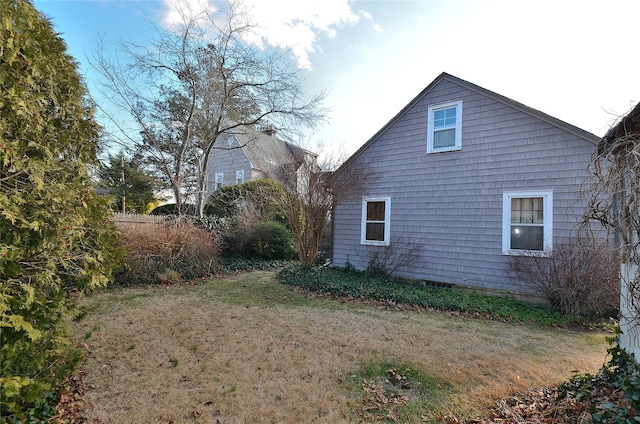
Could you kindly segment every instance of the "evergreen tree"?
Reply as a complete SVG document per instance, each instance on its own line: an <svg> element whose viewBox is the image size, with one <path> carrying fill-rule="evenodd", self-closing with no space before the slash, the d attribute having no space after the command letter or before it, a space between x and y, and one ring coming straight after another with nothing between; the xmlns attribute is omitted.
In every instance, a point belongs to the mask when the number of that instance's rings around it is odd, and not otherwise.
<svg viewBox="0 0 640 424"><path fill-rule="evenodd" d="M111 204L112 211L133 212L143 214L148 212L149 205L156 201L154 190L157 184L153 177L146 173L137 158L127 159L122 151L116 155L109 155L108 164L99 171L100 183L103 187L109 189L114 198Z"/></svg>
<svg viewBox="0 0 640 424"><path fill-rule="evenodd" d="M66 291L92 289L106 284L111 272L118 262L117 241L106 204L95 194L88 167L95 165L99 130L74 61L66 52L66 46L53 30L49 21L27 0L1 0L0 5L0 422L12 422L26 418L29 410L38 407L73 364L74 357L64 324L71 307Z"/></svg>

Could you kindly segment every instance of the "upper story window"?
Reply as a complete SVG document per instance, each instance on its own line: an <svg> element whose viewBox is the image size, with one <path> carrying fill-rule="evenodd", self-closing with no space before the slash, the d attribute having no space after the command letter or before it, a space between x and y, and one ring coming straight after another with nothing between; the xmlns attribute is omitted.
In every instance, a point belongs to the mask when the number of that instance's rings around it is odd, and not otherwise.
<svg viewBox="0 0 640 424"><path fill-rule="evenodd" d="M224 173L215 173L215 190L219 189L219 188L223 187L224 177Z"/></svg>
<svg viewBox="0 0 640 424"><path fill-rule="evenodd" d="M367 198L363 199L362 208L361 237L361 244L374 245L380 245L384 246L389 245L390 235L390 197L384 197L382 198Z"/></svg>
<svg viewBox="0 0 640 424"><path fill-rule="evenodd" d="M456 150L461 150L462 133L461 135L462 100L453 102L429 106L428 110L427 143L427 152L431 153Z"/></svg>
<svg viewBox="0 0 640 424"><path fill-rule="evenodd" d="M236 184L243 184L244 182L244 170L237 170L236 173Z"/></svg>
<svg viewBox="0 0 640 424"><path fill-rule="evenodd" d="M553 197L552 191L535 192L503 193L503 239L502 246L503 254L518 255L536 254L549 255L552 249Z"/></svg>

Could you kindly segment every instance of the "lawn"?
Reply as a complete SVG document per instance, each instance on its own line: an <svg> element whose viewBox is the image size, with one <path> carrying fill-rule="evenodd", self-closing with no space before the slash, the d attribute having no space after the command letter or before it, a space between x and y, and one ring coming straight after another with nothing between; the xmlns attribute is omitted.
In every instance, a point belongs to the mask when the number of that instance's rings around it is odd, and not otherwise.
<svg viewBox="0 0 640 424"><path fill-rule="evenodd" d="M576 371L595 373L606 360L605 335L460 317L434 312L395 310L353 302L307 297L297 290L277 283L273 272L259 271L222 279L212 279L196 285L162 286L109 290L81 300L82 318L72 324L76 339L85 349L86 415L90 422L113 423L239 423L354 422L398 419L419 422L451 412L461 418L479 416L501 398L530 388L556 385ZM376 408L386 402L386 408Z"/></svg>

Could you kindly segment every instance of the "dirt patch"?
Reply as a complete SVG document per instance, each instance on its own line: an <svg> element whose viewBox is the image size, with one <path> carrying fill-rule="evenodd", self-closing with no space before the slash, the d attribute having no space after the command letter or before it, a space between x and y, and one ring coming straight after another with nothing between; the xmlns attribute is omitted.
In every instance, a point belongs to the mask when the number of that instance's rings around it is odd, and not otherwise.
<svg viewBox="0 0 640 424"><path fill-rule="evenodd" d="M81 302L89 311L83 321L73 324L79 343L86 343L85 375L87 418L90 422L184 423L357 422L358 418L351 407L352 400L340 382L363 363L397 359L417 364L451 385L453 394L445 408L460 417L472 417L485 414L488 407L504 397L533 388L555 385L576 371L595 373L605 361L606 345L603 335L522 326L415 311L398 311L326 300L303 301L292 291L277 284L270 273L258 272L239 277L234 281L215 281L199 286L159 287L101 293Z"/></svg>

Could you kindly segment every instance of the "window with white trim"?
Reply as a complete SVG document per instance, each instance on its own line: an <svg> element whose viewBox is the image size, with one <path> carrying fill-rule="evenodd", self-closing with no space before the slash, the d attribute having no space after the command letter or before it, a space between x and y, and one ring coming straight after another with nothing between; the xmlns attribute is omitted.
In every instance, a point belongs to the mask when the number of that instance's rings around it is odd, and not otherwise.
<svg viewBox="0 0 640 424"><path fill-rule="evenodd" d="M214 187L215 185L215 190L219 189L219 188L223 187L224 177L224 173L216 173L215 176L215 182Z"/></svg>
<svg viewBox="0 0 640 424"><path fill-rule="evenodd" d="M236 184L243 184L244 182L244 170L237 170L236 173Z"/></svg>
<svg viewBox="0 0 640 424"><path fill-rule="evenodd" d="M364 198L362 202L361 242L361 244L372 245L389 245L390 235L390 197L382 197L380 198Z"/></svg>
<svg viewBox="0 0 640 424"><path fill-rule="evenodd" d="M553 239L553 191L539 191L537 192L512 192L503 194L503 224L502 247L503 254L514 255L541 254L546 255L551 254Z"/></svg>
<svg viewBox="0 0 640 424"><path fill-rule="evenodd" d="M428 108L427 139L427 153L432 153L457 150L461 150L461 143L462 135L461 131L462 115L462 100L429 106Z"/></svg>

